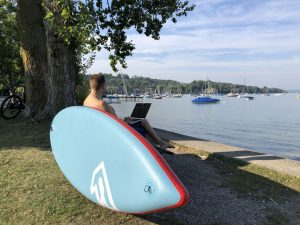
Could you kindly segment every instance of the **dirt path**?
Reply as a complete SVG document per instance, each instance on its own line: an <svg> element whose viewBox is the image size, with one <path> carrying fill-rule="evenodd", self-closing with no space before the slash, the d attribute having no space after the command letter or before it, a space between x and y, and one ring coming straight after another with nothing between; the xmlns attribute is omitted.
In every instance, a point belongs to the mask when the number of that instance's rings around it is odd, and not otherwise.
<svg viewBox="0 0 300 225"><path fill-rule="evenodd" d="M265 207L258 202L244 198L238 198L229 188L221 187L222 181L222 177L216 171L213 166L196 156L179 154L174 156L165 156L170 164L187 187L190 194L191 201L187 206L181 209L171 211L166 213L156 214L157 219L162 219L159 217L166 217L173 218L175 223L182 224L196 225L203 224L233 224L237 225L241 224L263 224L265 221Z"/></svg>
<svg viewBox="0 0 300 225"><path fill-rule="evenodd" d="M300 224L300 218L295 217L295 210L289 211L295 205L299 208L299 204L290 204L289 201L281 205L271 201L261 200L249 197L241 197L231 187L224 187L223 182L225 178L218 171L214 166L213 163L191 154L179 154L172 156L164 156L186 186L190 194L190 203L185 207L167 212L151 215L144 217L146 219L159 224L170 224L174 225L178 224L197 225L204 224L227 225L246 225L267 224ZM291 221L287 223L286 218L281 218L282 212L291 212ZM278 210L282 211L278 214Z"/></svg>

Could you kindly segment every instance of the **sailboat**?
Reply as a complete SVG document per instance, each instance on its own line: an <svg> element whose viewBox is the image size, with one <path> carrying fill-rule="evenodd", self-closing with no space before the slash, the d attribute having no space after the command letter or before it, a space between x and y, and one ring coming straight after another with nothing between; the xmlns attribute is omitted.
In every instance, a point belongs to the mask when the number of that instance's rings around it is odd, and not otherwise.
<svg viewBox="0 0 300 225"><path fill-rule="evenodd" d="M205 89L203 94L206 95L214 95L217 91L217 90L213 88L210 81L208 80L207 79L206 84L207 88Z"/></svg>
<svg viewBox="0 0 300 225"><path fill-rule="evenodd" d="M264 94L262 95L266 96L270 96L270 94L268 90L268 89L267 87L264 91Z"/></svg>
<svg viewBox="0 0 300 225"><path fill-rule="evenodd" d="M172 97L175 98L181 98L182 96L180 89L179 87L178 89L178 93L173 95Z"/></svg>
<svg viewBox="0 0 300 225"><path fill-rule="evenodd" d="M217 93L214 95L219 96L223 96L222 91L222 86L223 85L219 84L219 89Z"/></svg>
<svg viewBox="0 0 300 225"><path fill-rule="evenodd" d="M150 87L146 92L144 96L144 98L148 99L153 98L152 92L152 88Z"/></svg>
<svg viewBox="0 0 300 225"><path fill-rule="evenodd" d="M279 96L283 95L283 93L279 93L279 89L277 94L276 92L274 95L275 96Z"/></svg>
<svg viewBox="0 0 300 225"><path fill-rule="evenodd" d="M237 97L238 95L238 93L235 93L235 89L233 89L232 88L231 93L227 94L227 97Z"/></svg>
<svg viewBox="0 0 300 225"><path fill-rule="evenodd" d="M254 100L254 97L248 94L249 90L248 86L247 86L244 84L242 91L243 92L236 97L241 98L246 98L248 100ZM246 90L247 92L245 92Z"/></svg>
<svg viewBox="0 0 300 225"><path fill-rule="evenodd" d="M201 104L216 103L220 101L219 99L213 98L210 97L211 94L215 94L216 90L213 88L212 87L212 86L209 80L207 80L207 87L202 94L203 95L198 96L192 100L192 102L197 104Z"/></svg>
<svg viewBox="0 0 300 225"><path fill-rule="evenodd" d="M171 89L168 89L170 90L165 93L166 95L166 97L172 97L172 93Z"/></svg>
<svg viewBox="0 0 300 225"><path fill-rule="evenodd" d="M231 88L231 93L227 94L227 97L237 97L238 95L238 93L236 91L236 87L235 84L232 90Z"/></svg>
<svg viewBox="0 0 300 225"><path fill-rule="evenodd" d="M155 90L155 94L154 99L162 99L162 96L160 94L160 89L158 85Z"/></svg>
<svg viewBox="0 0 300 225"><path fill-rule="evenodd" d="M192 100L193 103L200 104L216 103L220 101L219 99L213 98L206 96L198 96Z"/></svg>
<svg viewBox="0 0 300 225"><path fill-rule="evenodd" d="M245 98L249 100L254 100L254 97L250 95L246 94L242 94L244 95L238 95L238 98Z"/></svg>
<svg viewBox="0 0 300 225"><path fill-rule="evenodd" d="M175 94L171 97L176 98L181 98L182 96L182 94L180 93L176 94Z"/></svg>
<svg viewBox="0 0 300 225"><path fill-rule="evenodd" d="M232 93L227 94L227 97L237 97L239 95L236 93L230 92Z"/></svg>

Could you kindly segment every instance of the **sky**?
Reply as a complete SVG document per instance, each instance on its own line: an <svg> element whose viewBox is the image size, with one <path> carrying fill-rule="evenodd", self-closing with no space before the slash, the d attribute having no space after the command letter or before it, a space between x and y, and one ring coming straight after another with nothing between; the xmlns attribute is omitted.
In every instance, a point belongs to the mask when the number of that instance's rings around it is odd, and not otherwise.
<svg viewBox="0 0 300 225"><path fill-rule="evenodd" d="M215 81L219 81L271 87L277 87L285 89L300 89L300 0L191 0L197 7L186 17L179 17L177 23L167 22L161 32L161 37L158 41L134 32L128 32L128 39L133 41L136 47L132 57L127 58L128 68L120 71L131 76L135 75L161 79L170 79L185 82L209 79ZM97 54L94 64L87 72L92 73L104 72L113 73L109 64L107 52L102 51Z"/></svg>

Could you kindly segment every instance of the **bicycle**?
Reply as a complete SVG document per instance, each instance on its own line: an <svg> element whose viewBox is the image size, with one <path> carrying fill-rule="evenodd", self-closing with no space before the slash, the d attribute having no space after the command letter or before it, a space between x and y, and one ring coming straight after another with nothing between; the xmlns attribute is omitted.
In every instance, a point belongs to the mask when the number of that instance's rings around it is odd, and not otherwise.
<svg viewBox="0 0 300 225"><path fill-rule="evenodd" d="M23 92L22 95L20 95L16 94L16 88L13 93L10 94L10 96L6 97L1 104L0 109L0 115L5 119L12 119L18 116L25 108L26 99L25 96L25 87L22 85L17 86L23 88Z"/></svg>

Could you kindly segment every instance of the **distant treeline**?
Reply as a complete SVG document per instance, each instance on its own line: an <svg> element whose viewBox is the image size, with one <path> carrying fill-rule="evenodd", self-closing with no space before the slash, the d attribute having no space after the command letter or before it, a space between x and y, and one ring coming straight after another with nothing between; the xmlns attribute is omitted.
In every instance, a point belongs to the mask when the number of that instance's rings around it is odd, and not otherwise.
<svg viewBox="0 0 300 225"><path fill-rule="evenodd" d="M199 94L207 87L206 81L201 80L193 81L190 83L183 83L172 80L153 79L148 77L134 76L130 78L127 74L123 74L123 76L127 89L128 94L135 93L143 93L152 91L153 93L156 90L162 93L166 92L187 94L189 93L194 94ZM244 90L249 93L272 93L285 92L285 90L274 88L252 86L248 86L237 84L210 81L213 88L216 89L219 93L226 94L230 93L234 88L236 92L240 92L240 93ZM108 93L124 93L123 83L121 74L114 76L111 74L106 74L102 73L106 79Z"/></svg>

